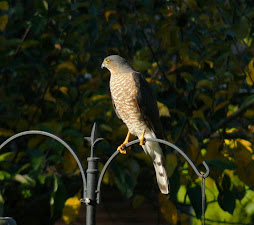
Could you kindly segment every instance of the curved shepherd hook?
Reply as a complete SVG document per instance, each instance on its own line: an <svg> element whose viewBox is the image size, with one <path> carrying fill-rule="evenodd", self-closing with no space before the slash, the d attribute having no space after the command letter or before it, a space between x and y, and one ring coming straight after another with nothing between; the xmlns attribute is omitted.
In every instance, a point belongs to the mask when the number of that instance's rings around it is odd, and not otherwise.
<svg viewBox="0 0 254 225"><path fill-rule="evenodd" d="M55 135L52 134L44 131L32 130L30 131L26 131L18 133L12 136L5 141L0 145L0 150L6 145L13 140L17 138L22 136L35 134L40 135L46 136L51 138L57 141L66 147L72 155L77 163L79 167L83 183L83 195L85 199L86 193L86 179L84 169L82 164L79 158L72 148L65 142L61 139Z"/></svg>
<svg viewBox="0 0 254 225"><path fill-rule="evenodd" d="M175 145L167 141L161 139L153 138L147 138L149 139L145 139L145 141L156 142L167 145L172 148L179 152L189 163L197 175L202 178L206 178L209 176L210 170L208 166L204 160L202 163L206 170L205 174L199 172L198 170L190 158L179 148ZM108 167L112 161L119 153L119 151L117 150L113 153L104 166L102 170L98 181L97 190L97 202L99 205L100 201L100 189L102 181L103 178ZM132 145L139 143L140 143L140 141L139 139L135 139L137 140L132 141L125 145L125 148L127 148Z"/></svg>

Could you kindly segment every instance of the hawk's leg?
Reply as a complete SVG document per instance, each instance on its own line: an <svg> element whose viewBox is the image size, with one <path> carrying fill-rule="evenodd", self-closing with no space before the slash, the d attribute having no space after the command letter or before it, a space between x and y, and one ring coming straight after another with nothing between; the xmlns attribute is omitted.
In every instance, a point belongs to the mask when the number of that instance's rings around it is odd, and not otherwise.
<svg viewBox="0 0 254 225"><path fill-rule="evenodd" d="M140 146L145 145L145 139L144 134L145 136L145 130L144 130L141 137L140 138Z"/></svg>
<svg viewBox="0 0 254 225"><path fill-rule="evenodd" d="M124 149L126 144L130 143L129 142L130 134L129 130L127 134L127 135L124 141L117 149L120 153L125 154L126 154L126 150Z"/></svg>

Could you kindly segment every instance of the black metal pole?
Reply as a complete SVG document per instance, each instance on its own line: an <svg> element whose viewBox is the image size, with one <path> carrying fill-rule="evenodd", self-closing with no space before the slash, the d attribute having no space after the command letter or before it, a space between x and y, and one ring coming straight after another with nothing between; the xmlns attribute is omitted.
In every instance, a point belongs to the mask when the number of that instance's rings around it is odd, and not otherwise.
<svg viewBox="0 0 254 225"><path fill-rule="evenodd" d="M96 201L97 196L96 189L97 189L98 175L99 169L98 171L98 166L99 158L97 157L91 157L87 158L88 163L87 176L87 195L85 201L86 205L87 203L86 212L86 225L95 225L96 223L96 211L97 199Z"/></svg>

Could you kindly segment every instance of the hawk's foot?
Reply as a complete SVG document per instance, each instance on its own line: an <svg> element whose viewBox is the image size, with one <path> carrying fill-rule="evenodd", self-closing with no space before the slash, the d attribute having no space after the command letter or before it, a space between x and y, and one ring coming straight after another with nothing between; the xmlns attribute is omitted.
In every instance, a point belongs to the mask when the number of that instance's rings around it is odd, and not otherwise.
<svg viewBox="0 0 254 225"><path fill-rule="evenodd" d="M145 145L145 136L144 138L145 130L140 138L140 146Z"/></svg>
<svg viewBox="0 0 254 225"><path fill-rule="evenodd" d="M124 146L128 143L124 143L120 145L117 149L121 154L126 154L126 146Z"/></svg>
<svg viewBox="0 0 254 225"><path fill-rule="evenodd" d="M129 130L128 132L124 142L116 149L122 154L126 154L126 149L125 145L129 143L130 134Z"/></svg>

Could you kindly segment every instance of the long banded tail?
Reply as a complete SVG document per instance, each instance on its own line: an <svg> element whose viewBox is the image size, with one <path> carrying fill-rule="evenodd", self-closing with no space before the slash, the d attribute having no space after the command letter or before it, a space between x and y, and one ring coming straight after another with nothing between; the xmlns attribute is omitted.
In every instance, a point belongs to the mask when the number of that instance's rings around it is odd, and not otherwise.
<svg viewBox="0 0 254 225"><path fill-rule="evenodd" d="M164 165L164 158L161 147L160 146L157 142L146 142L144 146L142 146L145 152L149 154L151 157L153 161L153 164L155 169L157 181L159 188L162 194L168 194L169 192L169 184L167 174ZM155 136L156 135L147 133L146 135L145 133L145 138L154 138Z"/></svg>

